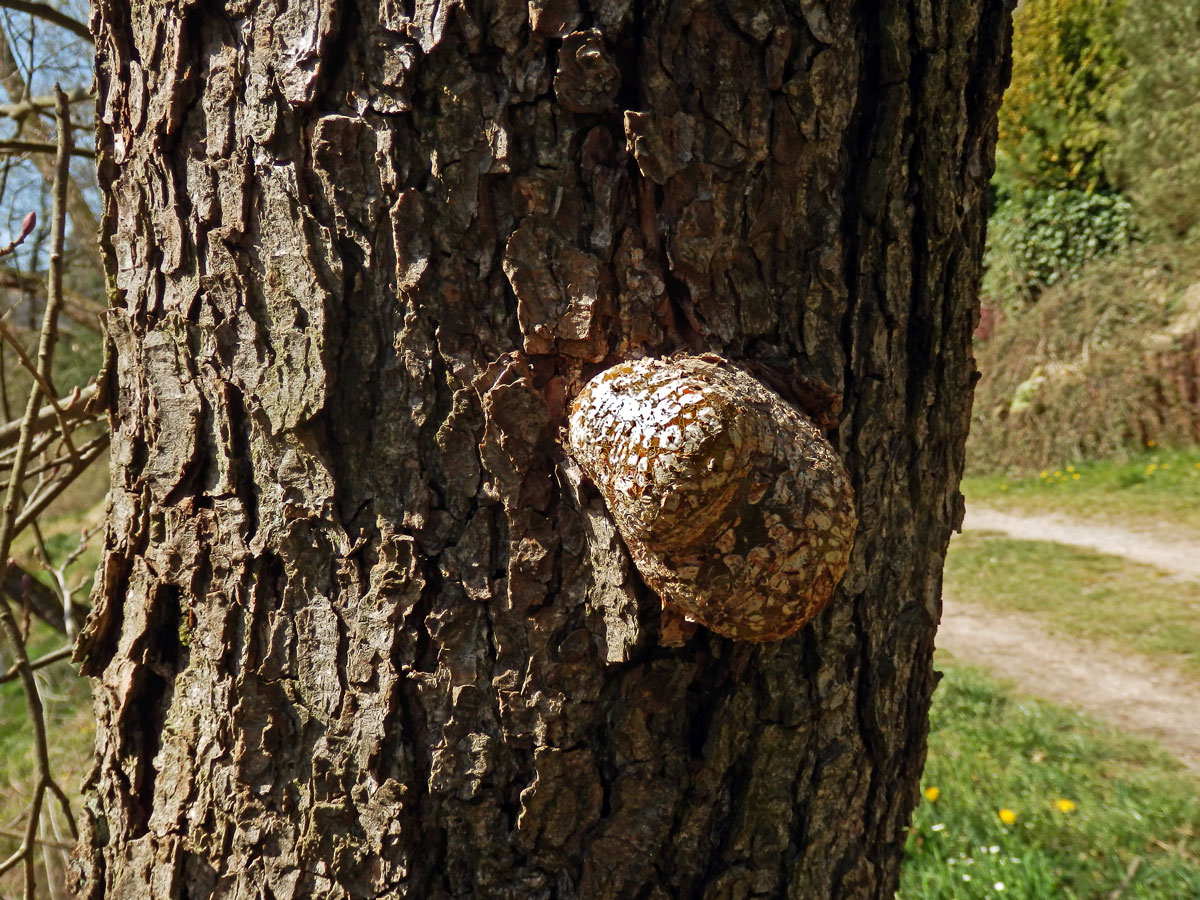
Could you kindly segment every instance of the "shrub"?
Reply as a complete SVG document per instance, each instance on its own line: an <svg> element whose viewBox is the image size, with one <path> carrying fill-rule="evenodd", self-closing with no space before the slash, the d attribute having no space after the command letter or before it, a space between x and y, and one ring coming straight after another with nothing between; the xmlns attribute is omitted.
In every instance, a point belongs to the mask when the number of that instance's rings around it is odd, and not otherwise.
<svg viewBox="0 0 1200 900"><path fill-rule="evenodd" d="M1014 18L1012 79L1000 113L997 159L997 185L1003 197L1026 188L1104 191L1111 187L1104 169L1104 152L1111 132L1110 117L1117 102L1125 67L1124 52L1116 35L1127 0L1026 0Z"/></svg>
<svg viewBox="0 0 1200 900"><path fill-rule="evenodd" d="M1076 275L1088 261L1128 246L1133 236L1132 209L1128 201L1117 195L1092 193L1075 190L1041 190L1021 193L1001 205L990 219L983 294L998 306L1011 307L1036 298L1043 289Z"/></svg>
<svg viewBox="0 0 1200 900"><path fill-rule="evenodd" d="M1115 178L1148 220L1181 235L1200 224L1200 105L1195 101L1200 91L1200 0L1135 0L1130 3L1119 34L1129 61L1130 74L1115 114L1108 165Z"/></svg>

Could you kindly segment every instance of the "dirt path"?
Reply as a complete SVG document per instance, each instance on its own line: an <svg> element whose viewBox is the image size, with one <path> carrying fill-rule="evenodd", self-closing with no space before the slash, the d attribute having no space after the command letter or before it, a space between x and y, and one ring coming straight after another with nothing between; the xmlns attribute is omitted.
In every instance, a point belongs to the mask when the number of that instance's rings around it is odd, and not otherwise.
<svg viewBox="0 0 1200 900"><path fill-rule="evenodd" d="M1045 514L1029 516L1017 515L980 507L968 509L963 525L964 530L985 530L998 531L1013 537L1052 542L1087 548L1154 566L1182 577L1200 579L1200 545L1193 541L1175 539L1122 529L1118 527L1070 520L1062 516Z"/></svg>
<svg viewBox="0 0 1200 900"><path fill-rule="evenodd" d="M1013 683L1024 692L1081 710L1122 728L1156 738L1196 774L1200 776L1200 687L1180 674L1136 656L1102 650L1091 644L1047 633L1043 625L1024 613L1001 615L946 599L936 644L960 660L978 665Z"/></svg>
<svg viewBox="0 0 1200 900"><path fill-rule="evenodd" d="M1133 654L1113 652L1090 643L1047 632L1045 625L1025 613L999 614L946 598L936 644L961 660L981 666L1016 684L1022 691L1082 710L1124 729L1155 737L1190 769L1200 776L1200 684L1176 671ZM1172 544L1108 526L1093 526L1055 516L1024 517L977 508L969 512L964 528L1000 531L1011 536L1080 546L1150 564L1185 578L1200 578L1200 547L1180 542Z"/></svg>

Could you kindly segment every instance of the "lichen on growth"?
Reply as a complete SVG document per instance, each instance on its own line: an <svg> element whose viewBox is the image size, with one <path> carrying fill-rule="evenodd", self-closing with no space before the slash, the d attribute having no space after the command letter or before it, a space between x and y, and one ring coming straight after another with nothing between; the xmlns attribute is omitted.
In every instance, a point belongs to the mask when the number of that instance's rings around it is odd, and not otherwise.
<svg viewBox="0 0 1200 900"><path fill-rule="evenodd" d="M811 422L750 374L716 356L645 359L615 365L590 380L570 406L568 449L601 493L643 579L671 607L723 636L746 641L774 641L792 634L826 606L847 565L857 524L848 474L830 444Z"/></svg>

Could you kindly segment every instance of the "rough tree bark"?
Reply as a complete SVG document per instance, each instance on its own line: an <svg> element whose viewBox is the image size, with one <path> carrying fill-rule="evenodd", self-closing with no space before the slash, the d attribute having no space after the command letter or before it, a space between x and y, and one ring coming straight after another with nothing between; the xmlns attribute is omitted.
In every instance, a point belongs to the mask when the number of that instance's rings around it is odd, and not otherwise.
<svg viewBox="0 0 1200 900"><path fill-rule="evenodd" d="M981 0L743 2L254 0L136 4L98 0L92 16L98 51L100 177L108 198L103 227L111 280L113 479L106 550L80 659L94 680L99 736L77 875L85 897L891 898L924 753L944 547L963 510L958 489L975 367L970 352L997 104L1007 74L1008 4ZM658 600L640 581L596 493L565 478L559 431L580 380L623 358L681 348L754 363L782 384L825 385L842 398L831 439L852 473L860 523L850 568L828 611L792 639L754 646L699 631L680 648L660 643Z"/></svg>

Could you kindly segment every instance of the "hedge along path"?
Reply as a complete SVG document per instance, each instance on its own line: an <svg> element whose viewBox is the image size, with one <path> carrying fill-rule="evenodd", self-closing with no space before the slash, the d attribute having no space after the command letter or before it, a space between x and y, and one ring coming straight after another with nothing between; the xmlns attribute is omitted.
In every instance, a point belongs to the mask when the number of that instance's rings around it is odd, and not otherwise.
<svg viewBox="0 0 1200 900"><path fill-rule="evenodd" d="M936 645L964 662L978 665L1015 684L1022 691L1087 712L1124 729L1156 738L1194 774L1200 775L1200 684L1173 669L1127 652L1117 653L1092 643L1051 633L1033 616L1021 613L999 614L946 597ZM1044 540L1090 548L1156 566L1184 578L1200 577L1200 560L1193 544L1171 544L1108 526L1095 526L1046 515L1023 517L975 507L967 513L963 529L988 529L1025 539Z"/></svg>

